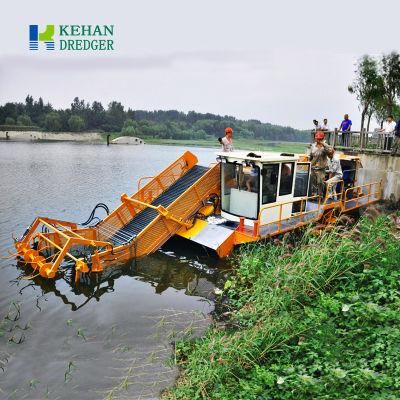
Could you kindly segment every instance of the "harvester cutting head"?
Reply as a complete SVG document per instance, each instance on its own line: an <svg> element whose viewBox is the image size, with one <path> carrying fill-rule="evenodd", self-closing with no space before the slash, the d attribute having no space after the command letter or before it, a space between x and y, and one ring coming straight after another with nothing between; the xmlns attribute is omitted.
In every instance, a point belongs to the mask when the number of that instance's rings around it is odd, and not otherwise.
<svg viewBox="0 0 400 400"><path fill-rule="evenodd" d="M48 278L54 278L61 264L74 267L76 274L76 280L78 280L81 273L89 272L89 267L87 262L82 255L84 246L88 246L96 250L108 247L112 249L112 243L97 240L97 233L95 228L80 228L74 223L39 217L33 223L27 230L21 239L15 243L15 245L18 255L27 263L41 276Z"/></svg>

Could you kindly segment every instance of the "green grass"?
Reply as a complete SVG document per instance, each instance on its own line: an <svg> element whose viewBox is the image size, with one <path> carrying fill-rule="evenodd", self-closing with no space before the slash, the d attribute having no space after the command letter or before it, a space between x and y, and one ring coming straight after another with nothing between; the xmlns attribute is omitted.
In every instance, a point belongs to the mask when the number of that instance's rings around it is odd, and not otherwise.
<svg viewBox="0 0 400 400"><path fill-rule="evenodd" d="M176 342L175 356L182 373L175 387L163 394L163 399L294 399L298 400L321 399L400 399L400 272L398 265L400 245L395 228L388 217L380 217L374 222L364 219L348 233L335 230L318 237L306 233L295 248L288 242L278 245L270 244L250 246L239 255L235 275L224 285L230 303L224 312L229 316L226 326L214 325L202 339Z"/></svg>
<svg viewBox="0 0 400 400"><path fill-rule="evenodd" d="M306 143L292 142L277 142L261 140L245 139L239 138L241 139L234 139L234 145L236 150L244 150L281 152L304 153L307 145ZM177 146L200 147L212 147L220 150L220 146L216 138L197 140L184 140L164 139L145 137L144 140L146 144L168 145ZM122 135L121 133L111 133L111 140Z"/></svg>

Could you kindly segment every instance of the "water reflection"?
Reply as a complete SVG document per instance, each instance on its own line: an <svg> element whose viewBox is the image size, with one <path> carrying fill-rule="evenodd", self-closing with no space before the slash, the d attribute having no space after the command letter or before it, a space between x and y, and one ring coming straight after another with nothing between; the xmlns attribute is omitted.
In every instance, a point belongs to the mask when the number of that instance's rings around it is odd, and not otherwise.
<svg viewBox="0 0 400 400"><path fill-rule="evenodd" d="M138 260L134 260L119 266L110 267L101 273L87 274L82 274L79 282L75 284L75 277L73 271L68 271L54 279L46 279L37 274L25 263L18 263L17 266L21 273L15 280L21 288L20 295L28 287L36 287L41 289L43 295L51 293L62 301L65 305L69 305L72 311L76 311L88 304L91 300L100 301L101 297L114 291L115 281L123 276L132 278L150 284L156 294L161 294L171 287L177 290L184 290L185 295L194 296L199 296L209 299L213 298L214 289L218 282L228 270L228 265L214 257L210 257L205 253L201 254L201 248L194 249L187 245L187 241L180 239L172 239L159 252ZM196 250L200 252L200 255L196 254Z"/></svg>

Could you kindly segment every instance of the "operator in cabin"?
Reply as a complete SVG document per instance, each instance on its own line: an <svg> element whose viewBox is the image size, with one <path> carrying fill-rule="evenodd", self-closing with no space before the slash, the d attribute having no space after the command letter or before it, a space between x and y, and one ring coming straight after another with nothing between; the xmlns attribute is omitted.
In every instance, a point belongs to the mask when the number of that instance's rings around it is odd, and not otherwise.
<svg viewBox="0 0 400 400"><path fill-rule="evenodd" d="M328 158L332 158L334 150L330 146L325 143L324 138L324 133L321 131L317 131L315 135L315 142L311 146L310 153L310 157L312 173L312 187L313 195L324 196L325 182L326 171L328 164Z"/></svg>
<svg viewBox="0 0 400 400"><path fill-rule="evenodd" d="M246 171L246 181L245 185L247 191L258 193L259 188L258 185L258 174L257 167L251 165L248 171Z"/></svg>

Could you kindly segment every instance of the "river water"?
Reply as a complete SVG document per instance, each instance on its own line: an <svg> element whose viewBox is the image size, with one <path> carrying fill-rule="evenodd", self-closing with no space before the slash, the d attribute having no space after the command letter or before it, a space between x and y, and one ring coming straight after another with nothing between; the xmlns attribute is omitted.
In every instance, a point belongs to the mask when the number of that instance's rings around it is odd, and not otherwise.
<svg viewBox="0 0 400 400"><path fill-rule="evenodd" d="M170 243L154 254L123 266L113 268L97 280L87 284L73 285L62 279L47 281L40 278L29 280L30 272L17 267L15 260L2 258L0 262L0 399L146 399L157 398L160 390L173 383L177 372L170 361L173 356L172 340L186 334L201 334L209 323L209 313L213 308L212 297L215 286L228 266L206 254L201 249L189 248L178 241ZM4 143L0 144L0 256L7 257L7 248L13 252L11 234L21 235L36 216L46 216L77 222L85 221L96 203L104 202L112 209L119 204L119 196L125 192L131 194L136 191L138 177L146 175L154 175L183 153L186 148L150 145L140 146L112 146L65 143ZM215 149L190 148L198 156L200 164L207 165L215 160Z"/></svg>

